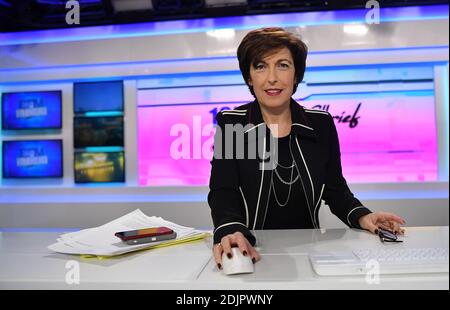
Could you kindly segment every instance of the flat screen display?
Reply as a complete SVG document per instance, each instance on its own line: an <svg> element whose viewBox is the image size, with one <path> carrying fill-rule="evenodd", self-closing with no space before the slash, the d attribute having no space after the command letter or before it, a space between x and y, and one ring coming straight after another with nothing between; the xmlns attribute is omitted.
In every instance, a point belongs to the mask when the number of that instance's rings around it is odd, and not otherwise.
<svg viewBox="0 0 450 310"><path fill-rule="evenodd" d="M58 129L62 127L62 106L61 91L37 91L35 92L25 92L3 93L2 96L2 129L8 130L27 129Z"/></svg>
<svg viewBox="0 0 450 310"><path fill-rule="evenodd" d="M63 157L62 140L32 140L28 141L3 141L3 149L2 153L3 165L3 178L59 178L63 176Z"/></svg>
<svg viewBox="0 0 450 310"><path fill-rule="evenodd" d="M74 117L74 148L80 148L98 146L124 146L124 140L123 135L124 131L123 122L123 116L118 117Z"/></svg>
<svg viewBox="0 0 450 310"><path fill-rule="evenodd" d="M90 112L123 111L123 103L124 99L123 90L123 81L104 81L100 82L74 83L74 111L76 114Z"/></svg>
<svg viewBox="0 0 450 310"><path fill-rule="evenodd" d="M75 183L92 183L115 182L124 182L125 178L124 151L119 152L75 152Z"/></svg>

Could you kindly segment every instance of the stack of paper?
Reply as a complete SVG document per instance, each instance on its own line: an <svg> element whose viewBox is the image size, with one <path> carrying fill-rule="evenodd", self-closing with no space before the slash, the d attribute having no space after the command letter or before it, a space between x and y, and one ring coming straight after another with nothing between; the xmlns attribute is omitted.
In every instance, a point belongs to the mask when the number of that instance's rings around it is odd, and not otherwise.
<svg viewBox="0 0 450 310"><path fill-rule="evenodd" d="M155 216L150 217L144 214L141 210L137 210L101 226L61 235L56 242L47 248L58 253L73 254L79 254L101 256L112 256L149 248L157 247L195 240L205 237L207 233L188 227L184 227ZM150 243L133 245L129 245L114 235L116 232L163 226L173 229L177 234L176 239Z"/></svg>

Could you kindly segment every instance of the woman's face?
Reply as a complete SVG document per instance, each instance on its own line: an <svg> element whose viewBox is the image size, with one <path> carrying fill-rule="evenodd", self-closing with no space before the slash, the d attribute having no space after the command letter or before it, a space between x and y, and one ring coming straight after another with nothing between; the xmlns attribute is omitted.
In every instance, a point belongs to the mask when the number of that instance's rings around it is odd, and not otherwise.
<svg viewBox="0 0 450 310"><path fill-rule="evenodd" d="M275 53L250 66L250 78L249 83L253 88L256 97L259 103L268 109L274 109L289 106L290 99L292 95L294 86L295 72L294 62L291 53L288 48L284 47Z"/></svg>

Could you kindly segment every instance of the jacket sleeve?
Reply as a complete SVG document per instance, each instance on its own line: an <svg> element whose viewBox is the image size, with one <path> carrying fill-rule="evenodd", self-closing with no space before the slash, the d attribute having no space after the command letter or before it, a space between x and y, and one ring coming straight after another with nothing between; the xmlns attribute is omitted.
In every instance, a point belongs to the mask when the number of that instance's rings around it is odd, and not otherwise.
<svg viewBox="0 0 450 310"><path fill-rule="evenodd" d="M209 186L208 203L211 209L211 213L214 226L214 243L219 243L224 236L238 232L242 233L253 246L255 243L255 238L250 232L246 224L246 218L245 211L239 189L239 177L237 161L233 155L233 159L226 159L224 155L225 135L225 125L224 116L219 112L216 117L217 121L214 154L211 164L211 173ZM218 147L218 143L221 143L221 148Z"/></svg>
<svg viewBox="0 0 450 310"><path fill-rule="evenodd" d="M360 217L372 213L369 209L363 206L361 202L356 198L350 190L342 173L342 169L340 155L341 155L337 131L332 117L330 117L329 125L330 135L330 159L327 166L325 186L323 198L333 214L334 214L349 227L361 229L358 221Z"/></svg>

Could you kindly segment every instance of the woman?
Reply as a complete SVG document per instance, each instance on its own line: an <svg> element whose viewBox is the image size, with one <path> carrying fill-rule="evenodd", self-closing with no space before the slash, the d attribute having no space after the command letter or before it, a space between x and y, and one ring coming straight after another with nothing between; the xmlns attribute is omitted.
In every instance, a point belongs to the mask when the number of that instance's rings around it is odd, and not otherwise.
<svg viewBox="0 0 450 310"><path fill-rule="evenodd" d="M237 50L240 69L245 81L256 100L231 111L224 111L218 114L214 150L208 199L215 228L213 252L217 265L220 270L223 251L231 258L231 247L237 246L244 256L250 255L254 263L261 258L253 246L256 240L249 230L262 229L288 229L319 228L318 213L322 198L331 211L350 227L367 230L376 233L379 226L397 233L404 233L400 226L405 221L392 213L372 212L361 204L350 191L342 174L338 137L332 116L328 112L306 109L291 99L304 75L307 52L307 47L299 38L281 28L264 28L249 32L244 38ZM252 148L257 148L259 157L252 157ZM243 137L236 146L235 135ZM230 149L230 136L233 142Z"/></svg>

